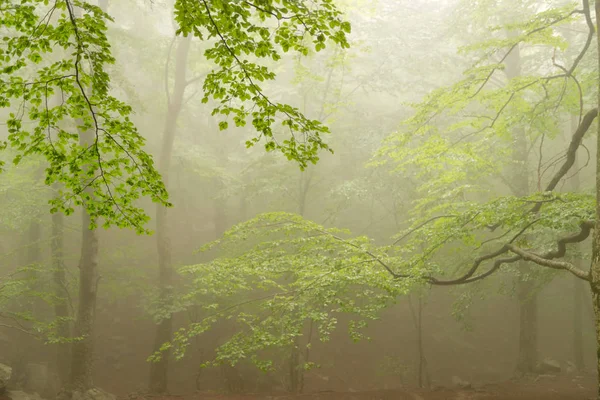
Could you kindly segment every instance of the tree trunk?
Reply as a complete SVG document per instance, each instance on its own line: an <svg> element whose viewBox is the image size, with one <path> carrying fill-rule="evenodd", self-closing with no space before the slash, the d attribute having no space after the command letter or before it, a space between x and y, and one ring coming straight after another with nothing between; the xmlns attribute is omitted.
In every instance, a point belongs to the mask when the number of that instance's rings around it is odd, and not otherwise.
<svg viewBox="0 0 600 400"><path fill-rule="evenodd" d="M42 228L39 219L39 215L35 214L32 218L28 228L28 231L24 238L25 242L22 265L27 266L33 266L39 269L41 261L41 250ZM42 320L44 316L44 301L38 297L33 297L31 307L32 316L37 320ZM36 283L37 290L41 290L40 283ZM36 271L31 274L37 275Z"/></svg>
<svg viewBox="0 0 600 400"><path fill-rule="evenodd" d="M519 303L519 351L517 363L517 373L524 374L533 372L537 363L537 296L534 283L531 279L518 278L516 284L517 296ZM528 159L527 146L527 139L523 129L518 128L514 133L514 153L513 158L514 168L512 172L512 191L515 196L525 196L529 194L529 176L527 170ZM521 75L521 63L519 47L517 46L506 59L506 67L505 72L508 79L512 79ZM518 266L523 275L527 275L531 272L527 262L521 261Z"/></svg>
<svg viewBox="0 0 600 400"><path fill-rule="evenodd" d="M289 360L289 390L293 393L298 392L300 385L300 375L299 377L300 369L300 336L296 336L293 343Z"/></svg>
<svg viewBox="0 0 600 400"><path fill-rule="evenodd" d="M82 214L82 240L81 257L79 265L79 300L77 316L74 328L74 336L81 339L73 343L71 362L71 384L73 390L85 391L93 387L93 375L94 323L97 295L97 287L99 278L98 269L98 235L96 229L90 229L90 215L84 210ZM89 136L87 131L82 137Z"/></svg>
<svg viewBox="0 0 600 400"><path fill-rule="evenodd" d="M191 37L186 37L179 41L176 52L175 79L173 92L168 105L159 164L159 168L166 188L168 189L169 175L171 165L173 145L176 132L176 123L182 107L185 89L187 85L186 78L187 59L190 47ZM174 273L173 269L171 251L171 239L167 208L157 204L156 215L156 229L159 275L159 287L162 300L167 302L172 292ZM168 389L168 374L169 352L165 351L159 361L153 362L150 366L149 388L152 393L165 393ZM171 340L173 322L171 316L164 319L157 325L153 351L158 351L163 344Z"/></svg>
<svg viewBox="0 0 600 400"><path fill-rule="evenodd" d="M585 365L583 351L583 346L582 313L584 305L584 297L583 295L586 288L583 280L575 276L572 278L573 286L573 352L574 364L578 371L582 371L585 369ZM576 267L583 270L581 261L579 259L574 262Z"/></svg>
<svg viewBox="0 0 600 400"><path fill-rule="evenodd" d="M54 292L57 299L64 299L55 303L54 310L56 318L65 318L69 317L68 298L65 269L63 260L64 248L64 217L62 213L58 212L52 215L52 239L51 244ZM61 386L68 382L70 367L71 346L67 343L56 345L56 358L57 372ZM71 336L70 327L68 321L59 322L57 335L62 338L67 338Z"/></svg>
<svg viewBox="0 0 600 400"><path fill-rule="evenodd" d="M40 222L37 213L32 215L27 230L22 239L22 245L19 257L19 264L23 267L33 267L34 269L27 273L33 284L32 290L43 291L42 282L38 281L39 273L38 269L41 262L41 246L40 246L42 231ZM38 296L32 296L30 303L26 303L26 311L30 313L35 321L41 321L45 319L44 310L45 302ZM25 359L34 360L38 359L39 355L43 350L43 344L37 340L31 340L31 342L27 341L22 352ZM32 327L31 323L27 323L27 327Z"/></svg>
<svg viewBox="0 0 600 400"><path fill-rule="evenodd" d="M410 296L408 296L408 303L413 323L417 332L418 369L418 386L422 388L430 386L430 376L424 351L423 336L423 289L419 289L417 292L418 301L416 311Z"/></svg>
<svg viewBox="0 0 600 400"><path fill-rule="evenodd" d="M291 393L300 393L303 389L304 373L304 369L301 364L301 336L295 336L292 344L290 350L288 369L289 389ZM298 214L303 217L305 216L307 199L310 188L313 175L313 170L309 170L300 172L298 183Z"/></svg>
<svg viewBox="0 0 600 400"><path fill-rule="evenodd" d="M596 206L595 227L592 242L592 259L590 271L590 276L591 280L590 284L592 292L593 306L595 318L596 342L597 364L596 362L598 383L597 390L597 398L600 400L600 122L597 126L598 131L597 142L596 167ZM598 71L598 105L600 108L600 29L597 29L597 43ZM595 0L596 22L596 26L600 26L600 0Z"/></svg>
<svg viewBox="0 0 600 400"><path fill-rule="evenodd" d="M572 318L573 328L573 358L575 366L578 371L583 371L585 367L583 352L583 343L582 316L584 305L584 295L586 288L585 283L579 278L573 275L572 280L573 320ZM576 192L580 191L579 164L577 158L576 158L572 167L575 172L571 179L571 191ZM578 126L578 119L575 115L571 115L570 122L569 133L568 137L572 136ZM578 255L573 264L580 269L585 269L582 265L582 261ZM579 249L582 247L578 244L575 246Z"/></svg>
<svg viewBox="0 0 600 400"><path fill-rule="evenodd" d="M535 286L532 280L527 281L519 278L517 285L520 314L519 347L519 353L517 365L517 371L524 374L534 372L537 361L537 297L535 293ZM521 270L526 271L529 269L526 262L519 262Z"/></svg>
<svg viewBox="0 0 600 400"><path fill-rule="evenodd" d="M93 388L94 327L99 276L98 267L98 256L99 252L98 241L98 234L96 229L91 229L91 217L83 208L81 223L82 236L81 251L81 256L79 264L79 288L77 317L75 321L73 333L75 338L80 339L73 343L71 350L70 389L74 391L84 391ZM95 142L95 133L91 130L79 133L80 144L84 149ZM100 0L99 5L105 12L108 8L108 0ZM83 190L93 196L93 191L90 187ZM78 125L83 124L79 120Z"/></svg>

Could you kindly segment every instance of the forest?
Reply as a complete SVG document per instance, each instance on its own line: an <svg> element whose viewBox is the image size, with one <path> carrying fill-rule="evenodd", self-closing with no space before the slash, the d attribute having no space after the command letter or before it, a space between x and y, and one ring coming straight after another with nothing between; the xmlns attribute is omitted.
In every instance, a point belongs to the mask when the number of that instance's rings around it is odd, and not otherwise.
<svg viewBox="0 0 600 400"><path fill-rule="evenodd" d="M600 125L597 120L600 97L600 0L0 0L0 400L293 400L529 400L600 400Z"/></svg>

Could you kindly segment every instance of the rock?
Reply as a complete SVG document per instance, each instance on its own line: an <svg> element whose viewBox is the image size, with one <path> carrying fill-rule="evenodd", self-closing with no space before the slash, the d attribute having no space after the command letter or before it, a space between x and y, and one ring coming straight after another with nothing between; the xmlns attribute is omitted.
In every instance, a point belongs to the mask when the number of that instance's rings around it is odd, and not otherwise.
<svg viewBox="0 0 600 400"><path fill-rule="evenodd" d="M452 385L457 388L464 389L471 389L472 386L471 383L463 380L460 377L454 376L452 378Z"/></svg>
<svg viewBox="0 0 600 400"><path fill-rule="evenodd" d="M573 374L578 371L574 363L570 362L567 362L566 369L567 374Z"/></svg>
<svg viewBox="0 0 600 400"><path fill-rule="evenodd" d="M550 358L546 358L538 364L535 371L541 374L548 374L557 373L561 372L561 366L559 362Z"/></svg>
<svg viewBox="0 0 600 400"><path fill-rule="evenodd" d="M13 400L42 400L42 399L37 393L31 394L21 391L9 391L7 394L10 399Z"/></svg>
<svg viewBox="0 0 600 400"><path fill-rule="evenodd" d="M0 364L0 394L5 392L11 378L12 374L12 368L6 365L2 364Z"/></svg>

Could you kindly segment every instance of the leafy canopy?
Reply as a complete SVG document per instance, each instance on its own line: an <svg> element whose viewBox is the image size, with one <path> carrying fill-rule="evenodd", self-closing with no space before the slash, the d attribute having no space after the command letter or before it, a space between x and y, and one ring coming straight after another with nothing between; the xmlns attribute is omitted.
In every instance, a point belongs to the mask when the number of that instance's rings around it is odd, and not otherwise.
<svg viewBox="0 0 600 400"><path fill-rule="evenodd" d="M132 108L110 95L110 77L105 70L105 66L114 62L106 33L106 22L112 19L98 7L79 0L49 2L41 0L26 0L18 2L3 0L1 4L0 24L5 28L2 38L4 45L0 50L0 106L12 108L7 120L8 138L1 146L9 146L17 151L13 161L16 165L22 158L37 154L43 156L48 163L45 180L48 185L58 182L63 186L59 193L51 202L53 211L72 213L75 206L83 206L91 217L92 226L96 226L99 217L104 217L104 226L134 227L139 232L145 232L144 223L149 219L136 202L141 196L149 196L154 201L167 204L167 194L151 158L142 148L144 140L129 118ZM91 140L83 140L87 133Z"/></svg>
<svg viewBox="0 0 600 400"><path fill-rule="evenodd" d="M260 82L275 80L276 74L268 67L267 60L277 61L290 50L307 56L311 47L318 51L324 49L328 40L343 48L349 47L346 35L351 30L350 23L341 19L341 13L332 0L318 0L309 2L290 0L229 1L225 0L176 0L175 5L175 18L179 26L178 32L186 36L191 34L202 40L215 39L214 44L205 51L205 57L217 66L206 78L203 87L205 104L211 97L218 103L212 115L232 116L236 126L244 126L249 118L258 135L245 142L249 148L264 139L266 151L278 150L290 160L297 161L301 169L318 161L318 150L332 150L321 138L329 129L318 121L309 119L295 107L275 101L265 94ZM278 139L275 127L277 120L280 128L290 134L283 140ZM227 129L228 121L220 121L220 129Z"/></svg>
<svg viewBox="0 0 600 400"><path fill-rule="evenodd" d="M264 350L284 349L294 343L294 338L303 334L307 320L312 322L320 340L327 341L342 314L350 315L349 333L354 340L364 337L361 331L369 321L377 318L378 312L408 290L412 280L393 280L371 252L377 249L367 237L349 237L347 232L325 228L294 214L268 212L236 226L224 234L223 238L207 245L202 250L218 249L222 256L207 263L180 268L180 272L189 284L189 291L179 299L178 304L184 309L197 304L203 311L202 318L176 333L172 342L164 344L162 350L173 348L177 357L183 356L191 338L211 329L219 320L232 320L239 330L219 348L214 363L228 362L233 364L243 359L250 359L261 368L268 369L272 367L271 359L265 356ZM152 359L160 357L158 352Z"/></svg>
<svg viewBox="0 0 600 400"><path fill-rule="evenodd" d="M143 149L144 140L130 120L131 107L111 95L109 75L105 67L114 62L106 32L111 17L98 7L81 0L24 0L19 2L0 0L0 22L5 29L2 38L4 45L0 51L0 107L12 109L7 120L8 138L0 142L0 150L9 146L17 152L12 161L17 165L22 158L35 154L41 155L48 163L45 180L46 184L60 183L62 187L58 195L51 200L52 212L72 213L75 206L83 206L91 217L93 228L103 217L105 226L134 227L139 233L148 231L143 227L149 218L137 204L140 196L149 196L153 201L168 205L167 193L151 158ZM274 101L265 94L258 83L275 79L275 74L265 65L257 62L261 59L279 60L282 54L291 50L306 55L311 47L318 51L324 48L329 40L345 49L349 45L345 35L351 31L349 23L341 19L341 13L331 0L321 0L312 2L280 1L234 2L219 0L176 0L175 15L179 34L192 35L211 44L204 55L217 66L205 79L203 103L214 98L218 103L212 114L232 115L236 126L244 126L249 118L258 134L246 143L249 147L264 139L266 151L278 150L303 168L317 161L319 149L331 150L320 136L329 130L318 121L308 119L296 108ZM276 120L290 136L280 141L276 136ZM229 122L222 120L219 127L226 129Z"/></svg>

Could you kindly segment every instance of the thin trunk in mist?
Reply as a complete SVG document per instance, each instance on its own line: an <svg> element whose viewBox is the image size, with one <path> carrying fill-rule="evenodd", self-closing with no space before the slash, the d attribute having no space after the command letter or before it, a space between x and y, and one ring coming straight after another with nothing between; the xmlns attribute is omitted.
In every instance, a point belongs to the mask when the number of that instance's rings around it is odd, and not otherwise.
<svg viewBox="0 0 600 400"><path fill-rule="evenodd" d="M592 258L590 272L590 284L592 292L593 304L595 319L596 340L597 368L598 383L597 390L597 398L600 399L600 123L597 123L597 142L596 165L596 207L595 226L592 241ZM600 109L600 29L596 29L597 48L598 100L597 104ZM595 0L596 22L596 27L600 26L600 0Z"/></svg>
<svg viewBox="0 0 600 400"><path fill-rule="evenodd" d="M430 386L430 377L426 358L424 353L423 336L423 291L419 290L417 294L418 297L417 310L413 305L410 294L408 297L408 303L411 314L417 333L418 366L418 386L421 388Z"/></svg>
<svg viewBox="0 0 600 400"><path fill-rule="evenodd" d="M66 281L66 274L64 262L64 217L62 213L57 212L52 215L52 235L51 246L54 293L57 299L65 299L63 300L57 300L54 306L55 318L68 318L69 314L68 295ZM68 383L70 368L71 346L67 343L61 343L56 346L56 358L57 372L61 385ZM71 332L70 325L67 321L59 322L57 335L63 338L67 338L71 336Z"/></svg>
<svg viewBox="0 0 600 400"><path fill-rule="evenodd" d="M572 279L573 319L573 356L575 367L580 371L585 369L584 357L582 324L583 320L582 315L585 299L584 294L587 289L584 281L573 275ZM571 179L571 189L574 193L580 191L579 163L576 157L572 168L575 172ZM567 137L571 137L579 125L578 118L573 114L570 119L570 125ZM584 267L581 259L578 254L573 263L576 267L583 270ZM582 248L578 243L576 247L578 250Z"/></svg>
<svg viewBox="0 0 600 400"><path fill-rule="evenodd" d="M30 265L39 264L41 260L41 250L40 246L41 236L41 225L36 214L31 219L28 229L26 237L26 243L23 260L23 264Z"/></svg>
<svg viewBox="0 0 600 400"><path fill-rule="evenodd" d="M40 245L42 232L40 222L36 213L31 218L26 231L22 238L22 250L19 256L19 262L22 267L32 267L39 268L41 261L41 249ZM43 310L44 304L42 299L36 296L32 296L30 305L28 303L28 310L35 320L44 320ZM24 347L23 353L26 359L36 358L44 345L37 340L33 340ZM38 272L32 270L29 274L32 279L34 279L38 276ZM41 290L40 283L33 281L34 290Z"/></svg>
<svg viewBox="0 0 600 400"><path fill-rule="evenodd" d="M516 282L520 316L519 325L519 349L517 367L517 373L529 373L534 372L537 362L537 296L535 292L535 283L533 279L524 279L520 277ZM511 188L515 196L527 196L529 192L529 186L527 138L522 128L518 128L514 135L513 160L514 168L511 174L511 180L513 184ZM506 59L506 67L505 72L508 79L512 79L521 75L521 61L519 47L517 46ZM520 261L518 267L522 274L527 275L530 271L530 265L525 261Z"/></svg>
<svg viewBox="0 0 600 400"><path fill-rule="evenodd" d="M77 316L74 327L74 336L81 339L73 343L71 362L71 385L74 390L84 391L93 387L93 364L94 342L94 324L99 276L98 269L98 231L90 228L91 219L88 213L83 210L81 223L82 233L81 257L79 264L79 298ZM91 143L90 132L85 132L80 134L83 144Z"/></svg>
<svg viewBox="0 0 600 400"><path fill-rule="evenodd" d="M83 208L81 218L81 229L82 233L81 250L79 265L79 287L77 316L75 321L73 333L75 337L81 339L74 342L72 346L70 371L71 375L70 383L73 390L84 391L93 387L94 326L98 283L99 279L98 262L99 245L97 229L90 229L91 221L90 215ZM90 146L95 140L95 133L91 130L79 133L80 143L83 148ZM84 191L93 197L93 190L88 187ZM77 124L83 124L79 120Z"/></svg>
<svg viewBox="0 0 600 400"><path fill-rule="evenodd" d="M288 367L289 389L292 393L298 393L303 391L304 385L304 369L301 365L301 336L296 336L294 339L291 347ZM298 209L297 211L300 216L304 217L306 212L306 207L307 199L313 175L312 170L307 171L301 171L298 182ZM312 338L312 322L310 326L311 331L308 336ZM309 356L308 350L305 354L306 358ZM305 358L304 362L309 362Z"/></svg>
<svg viewBox="0 0 600 400"><path fill-rule="evenodd" d="M81 245L81 255L79 263L79 284L78 309L73 331L74 336L80 339L73 343L71 351L70 385L72 390L85 391L93 387L94 330L94 325L99 277L98 264L99 247L97 229L90 229L91 221L90 215L83 208L81 219L82 240ZM84 149L93 144L96 138L93 130L79 131L80 144ZM99 0L99 5L105 12L108 8L108 0ZM83 190L92 196L94 191L88 187ZM78 125L83 124L79 120Z"/></svg>
<svg viewBox="0 0 600 400"><path fill-rule="evenodd" d="M176 123L182 108L185 89L187 85L186 78L187 61L191 40L191 36L179 39L176 51L175 68L175 79L173 91L170 95L167 88L168 101L167 112L159 161L159 170L166 188L169 189L169 175L172 158L173 145L176 133ZM168 216L168 209L161 205L157 205L156 212L156 232L159 274L158 284L161 298L166 301L171 295L174 275L171 251L171 237ZM150 365L149 388L153 393L166 393L168 388L168 374L169 352L165 350L160 360ZM164 319L157 325L153 350L158 351L163 344L171 340L173 322L171 316Z"/></svg>
<svg viewBox="0 0 600 400"><path fill-rule="evenodd" d="M227 226L226 210L225 205L225 200L219 196L215 196L214 203L214 235L215 239L220 238L226 230ZM223 183L218 177L214 180L216 189L215 193L221 192L224 187ZM243 206L246 203L242 203Z"/></svg>
<svg viewBox="0 0 600 400"><path fill-rule="evenodd" d="M585 368L585 364L583 344L583 330L582 321L583 323L582 313L584 305L584 294L587 288L582 280L574 276L572 279L573 281L573 354L575 367L579 371L583 371ZM573 263L577 268L582 268L582 263L580 259L576 259Z"/></svg>

